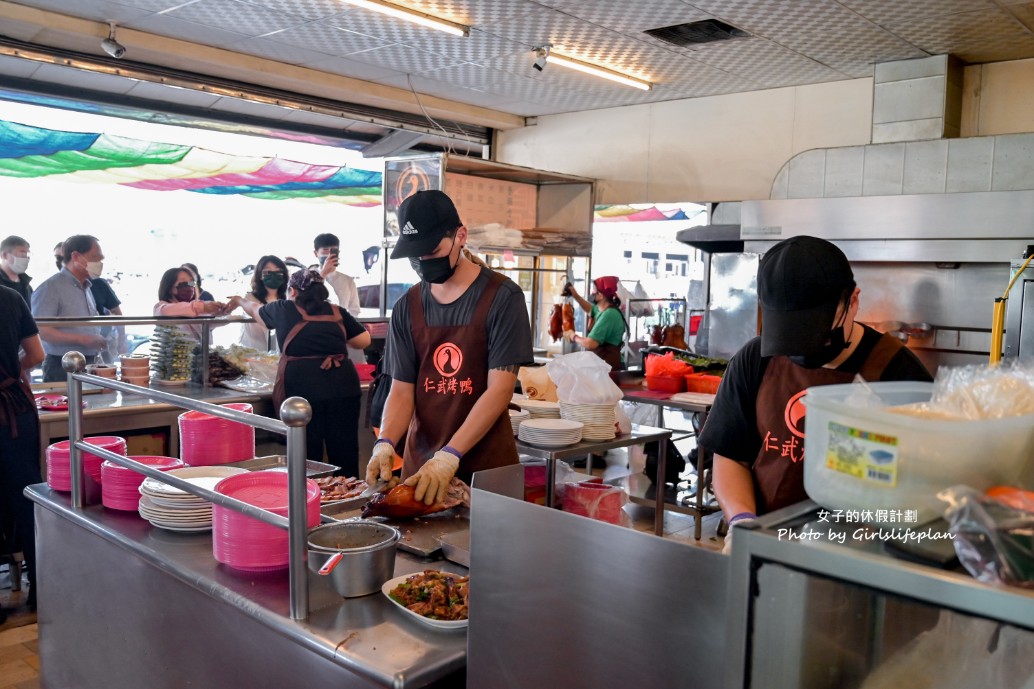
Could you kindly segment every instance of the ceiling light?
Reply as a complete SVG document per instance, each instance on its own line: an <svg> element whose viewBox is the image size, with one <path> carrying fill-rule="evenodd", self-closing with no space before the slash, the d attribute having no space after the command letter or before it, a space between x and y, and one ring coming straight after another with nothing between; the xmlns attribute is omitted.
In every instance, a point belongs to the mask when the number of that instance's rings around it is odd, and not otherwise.
<svg viewBox="0 0 1034 689"><path fill-rule="evenodd" d="M571 69L646 91L650 90L653 86L650 82L633 77L611 70L558 54L550 50L547 59L548 63Z"/></svg>
<svg viewBox="0 0 1034 689"><path fill-rule="evenodd" d="M469 27L432 16L425 13L403 7L379 0L344 0L352 5L380 13L458 36L467 36L469 32Z"/></svg>

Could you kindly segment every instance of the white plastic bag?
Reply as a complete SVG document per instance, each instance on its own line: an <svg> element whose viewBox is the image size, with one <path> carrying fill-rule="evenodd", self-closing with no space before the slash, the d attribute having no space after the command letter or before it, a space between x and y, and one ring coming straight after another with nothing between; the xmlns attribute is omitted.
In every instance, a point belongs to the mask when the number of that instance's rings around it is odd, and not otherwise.
<svg viewBox="0 0 1034 689"><path fill-rule="evenodd" d="M625 411L621 402L620 402L615 405L615 416L617 429L619 434L624 435L631 433L632 423Z"/></svg>
<svg viewBox="0 0 1034 689"><path fill-rule="evenodd" d="M559 400L574 404L617 404L623 397L623 393L610 377L610 365L590 351L573 353L552 358L545 366L550 377L556 384Z"/></svg>

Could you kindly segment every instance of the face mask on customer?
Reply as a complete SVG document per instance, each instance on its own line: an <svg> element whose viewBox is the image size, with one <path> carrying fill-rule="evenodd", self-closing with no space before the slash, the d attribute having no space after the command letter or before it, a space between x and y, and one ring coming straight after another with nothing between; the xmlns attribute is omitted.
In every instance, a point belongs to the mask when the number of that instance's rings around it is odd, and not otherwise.
<svg viewBox="0 0 1034 689"><path fill-rule="evenodd" d="M174 289L173 294L176 299L181 302L186 302L193 301L195 297L195 290L193 286L185 285L177 285Z"/></svg>
<svg viewBox="0 0 1034 689"><path fill-rule="evenodd" d="M423 281L433 284L442 284L449 280L455 272L458 262L454 266L451 259L452 248L448 255L440 257L424 259L412 258L409 259L413 269ZM455 238L453 238L453 248L455 248Z"/></svg>
<svg viewBox="0 0 1034 689"><path fill-rule="evenodd" d="M11 256L8 261L11 271L16 274L20 275L25 273L29 264L29 258L27 257Z"/></svg>
<svg viewBox="0 0 1034 689"><path fill-rule="evenodd" d="M846 349L849 343L845 338L844 318L846 320L846 310L840 323L831 332L827 343L819 350L812 354L800 356L795 355L788 357L792 362L805 368L813 369L822 367L832 361Z"/></svg>
<svg viewBox="0 0 1034 689"><path fill-rule="evenodd" d="M103 261L88 261L86 267L88 274L91 279L96 279L100 277L103 271Z"/></svg>
<svg viewBox="0 0 1034 689"><path fill-rule="evenodd" d="M262 276L262 284L269 289L276 290L285 283L285 279L283 273L277 272L276 273L272 273Z"/></svg>

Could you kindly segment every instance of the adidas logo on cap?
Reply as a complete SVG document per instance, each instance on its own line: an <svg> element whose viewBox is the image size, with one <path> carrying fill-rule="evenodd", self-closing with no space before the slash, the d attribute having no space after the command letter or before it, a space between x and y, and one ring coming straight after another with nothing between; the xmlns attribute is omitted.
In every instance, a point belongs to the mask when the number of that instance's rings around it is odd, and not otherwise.
<svg viewBox="0 0 1034 689"><path fill-rule="evenodd" d="M418 230L412 225L412 223L407 221L405 225L400 232L404 235L418 234Z"/></svg>

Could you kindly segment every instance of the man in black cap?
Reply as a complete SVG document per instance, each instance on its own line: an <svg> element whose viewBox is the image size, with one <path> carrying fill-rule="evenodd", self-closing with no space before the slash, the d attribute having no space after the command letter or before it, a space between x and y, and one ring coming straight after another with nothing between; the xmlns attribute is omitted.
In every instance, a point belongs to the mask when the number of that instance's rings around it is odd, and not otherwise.
<svg viewBox="0 0 1034 689"><path fill-rule="evenodd" d="M533 361L530 323L522 288L501 274L479 266L463 255L468 234L451 199L441 191L420 191L404 200L398 208L400 236L390 258L407 258L421 279L394 305L390 325L387 370L391 372L392 383L366 477L371 484L378 478L389 480L396 451L404 457L402 475L406 484L415 487L414 499L430 504L441 501L454 475L469 483L472 472L517 463L518 457L508 411L519 367ZM395 446L405 433L405 449Z"/></svg>
<svg viewBox="0 0 1034 689"><path fill-rule="evenodd" d="M797 236L778 243L761 258L758 274L758 293L762 316L761 336L749 341L731 360L699 440L700 446L714 453L714 490L729 526L806 499L803 476L804 408L801 399L808 387L852 382L857 374L869 381L908 380L931 381L930 375L916 357L896 338L854 321L859 309L859 294L849 262L843 252L830 242L810 236ZM731 528L725 543L731 543Z"/></svg>

